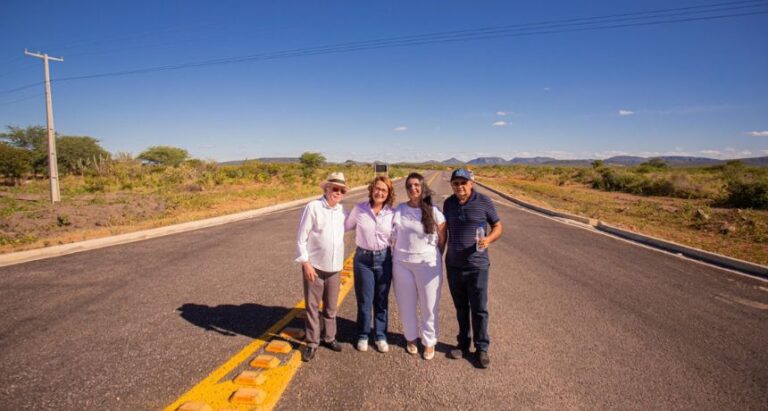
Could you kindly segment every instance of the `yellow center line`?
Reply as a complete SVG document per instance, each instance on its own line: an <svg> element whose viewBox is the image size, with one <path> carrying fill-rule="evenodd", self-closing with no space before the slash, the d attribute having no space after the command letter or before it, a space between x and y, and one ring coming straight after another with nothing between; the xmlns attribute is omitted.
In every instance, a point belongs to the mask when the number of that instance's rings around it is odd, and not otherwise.
<svg viewBox="0 0 768 411"><path fill-rule="evenodd" d="M304 310L306 301L302 300L281 319L255 340L233 356L171 404L164 409L168 411L259 410L270 410L274 408L297 371L301 364L301 354L297 348L282 356L265 352L262 348L273 339L281 340L280 332ZM233 394L244 386L234 382L234 378L238 375L238 371L248 370L253 371L246 361L255 357L255 354L275 355L282 362L275 368L259 370L264 381L254 387L259 391L256 400L249 404L232 402ZM354 256L354 252L346 259L341 275L341 287L338 302L339 307L353 287L352 261ZM437 172L430 177L428 184L431 185L441 173ZM295 345L301 345L299 341L293 340Z"/></svg>
<svg viewBox="0 0 768 411"><path fill-rule="evenodd" d="M165 411L187 410L192 411L233 410L270 410L274 408L301 364L300 352L297 348L284 356L260 351L265 344L274 339L281 340L280 331L305 309L305 301L301 300L292 310L260 336L224 363L166 408ZM263 383L255 387L262 397L258 403L246 404L234 403L230 401L232 394L243 386L233 381L238 369L256 371L245 362L257 353L277 356L281 360L281 364L275 368L260 370L261 375L265 378ZM341 286L338 302L339 307L353 286L352 262L354 256L354 252L346 259L341 275ZM301 344L294 340L295 344Z"/></svg>

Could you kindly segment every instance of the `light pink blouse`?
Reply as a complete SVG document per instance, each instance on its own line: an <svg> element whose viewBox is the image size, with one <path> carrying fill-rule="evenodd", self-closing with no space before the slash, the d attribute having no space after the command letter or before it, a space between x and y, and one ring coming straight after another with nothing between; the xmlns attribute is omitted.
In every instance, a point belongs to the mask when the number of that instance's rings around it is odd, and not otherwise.
<svg viewBox="0 0 768 411"><path fill-rule="evenodd" d="M378 215L374 214L368 201L355 205L345 220L345 230L351 230L356 227L356 245L361 248L368 250L373 250L377 251L386 249L390 244L390 239L392 232L392 226L394 211L388 206L383 206Z"/></svg>

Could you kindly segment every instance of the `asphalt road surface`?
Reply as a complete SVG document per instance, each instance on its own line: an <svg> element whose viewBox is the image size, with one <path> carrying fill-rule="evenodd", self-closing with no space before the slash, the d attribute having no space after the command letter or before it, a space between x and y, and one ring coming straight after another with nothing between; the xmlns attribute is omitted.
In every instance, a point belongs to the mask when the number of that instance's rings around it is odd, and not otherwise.
<svg viewBox="0 0 768 411"><path fill-rule="evenodd" d="M490 293L491 368L482 370L472 360L450 360L444 355L454 342L457 328L447 283L443 287L439 318L440 341L436 358L430 362L406 353L396 304L391 294L390 353L354 351L354 294L345 299L339 313L339 338L345 349L341 354L321 349L313 362L302 365L277 406L281 409L466 409L473 408L768 409L768 283L632 244L575 224L569 224L523 210L493 195L506 232L489 250L492 263ZM236 223L144 241L0 268L0 410L157 410L165 407L271 326L302 298L300 272L292 260L300 207ZM438 204L451 192L443 174L434 181ZM347 207L364 199L361 192L344 200ZM347 250L353 251L353 233L347 233ZM406 198L400 181L397 199Z"/></svg>

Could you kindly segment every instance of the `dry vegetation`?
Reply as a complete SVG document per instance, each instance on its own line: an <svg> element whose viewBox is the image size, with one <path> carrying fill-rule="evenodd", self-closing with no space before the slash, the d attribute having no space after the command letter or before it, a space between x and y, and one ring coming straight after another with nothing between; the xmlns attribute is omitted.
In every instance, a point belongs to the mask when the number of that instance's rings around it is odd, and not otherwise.
<svg viewBox="0 0 768 411"><path fill-rule="evenodd" d="M764 204L762 196L768 196L766 177L768 170L744 167L737 163L725 166L702 168L609 168L599 165L593 168L516 166L479 168L475 170L480 181L518 197L539 205L602 220L607 223L664 239L745 260L768 265L768 211L754 206ZM606 174L611 182L624 179L625 184L606 185ZM752 207L737 207L738 201L751 203Z"/></svg>
<svg viewBox="0 0 768 411"><path fill-rule="evenodd" d="M350 186L361 185L369 181L372 175L371 166L347 165L322 165L310 169L300 164L266 164L250 162L240 166L224 166L196 160L188 161L178 166L146 166L131 158L120 161L111 161L80 176L69 175L61 179L62 202L52 206L48 200L48 181L43 179L29 179L19 186L8 185L0 187L0 253L18 251L106 236L243 211L319 194L318 184L332 171L343 171ZM389 174L397 176L403 172L394 167Z"/></svg>

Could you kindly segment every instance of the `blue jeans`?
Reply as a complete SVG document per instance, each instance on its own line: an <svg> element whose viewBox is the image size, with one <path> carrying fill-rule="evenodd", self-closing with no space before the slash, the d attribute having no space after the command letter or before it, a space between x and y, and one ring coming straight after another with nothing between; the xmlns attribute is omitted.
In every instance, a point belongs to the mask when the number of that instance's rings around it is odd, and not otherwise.
<svg viewBox="0 0 768 411"><path fill-rule="evenodd" d="M358 247L354 259L354 285L357 304L357 324L358 338L368 340L371 330L371 322L373 317L375 340L387 340L389 292L392 280L392 256L389 248L382 251L369 251Z"/></svg>
<svg viewBox="0 0 768 411"><path fill-rule="evenodd" d="M459 328L459 332L457 336L458 347L468 350L473 339L476 350L487 351L489 346L488 323L489 317L487 308L488 296L488 287L489 269L451 267L447 266L447 277L452 298L456 309Z"/></svg>

